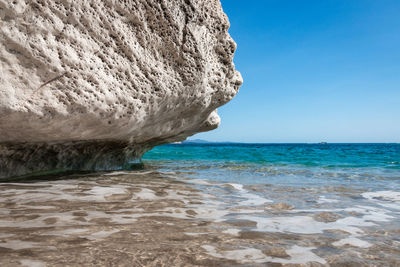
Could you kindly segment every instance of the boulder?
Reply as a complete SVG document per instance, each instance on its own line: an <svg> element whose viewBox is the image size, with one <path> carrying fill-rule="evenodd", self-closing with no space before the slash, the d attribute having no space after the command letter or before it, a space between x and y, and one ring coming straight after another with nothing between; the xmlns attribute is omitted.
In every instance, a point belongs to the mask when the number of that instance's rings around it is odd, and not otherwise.
<svg viewBox="0 0 400 267"><path fill-rule="evenodd" d="M220 120L215 109L233 99L242 83L242 78L234 67L233 58L236 45L228 33L229 23L218 0L99 0L85 1L63 0L0 0L0 178L45 171L76 170L104 170L126 168L133 162L137 162L144 153L156 145L183 140L196 133L216 129Z"/></svg>

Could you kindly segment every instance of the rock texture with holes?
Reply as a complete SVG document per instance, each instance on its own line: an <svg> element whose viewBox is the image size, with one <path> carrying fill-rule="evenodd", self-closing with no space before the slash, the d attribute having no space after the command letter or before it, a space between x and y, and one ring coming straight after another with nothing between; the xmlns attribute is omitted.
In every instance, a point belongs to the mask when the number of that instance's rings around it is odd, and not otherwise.
<svg viewBox="0 0 400 267"><path fill-rule="evenodd" d="M54 169L109 169L125 165L155 145L182 140L195 133L215 129L220 121L215 109L233 98L242 82L240 75L234 68L233 57L236 45L228 34L229 23L218 0L195 1L191 0L96 0L90 1L58 0L0 0L0 177ZM111 164L104 155L119 154Z"/></svg>

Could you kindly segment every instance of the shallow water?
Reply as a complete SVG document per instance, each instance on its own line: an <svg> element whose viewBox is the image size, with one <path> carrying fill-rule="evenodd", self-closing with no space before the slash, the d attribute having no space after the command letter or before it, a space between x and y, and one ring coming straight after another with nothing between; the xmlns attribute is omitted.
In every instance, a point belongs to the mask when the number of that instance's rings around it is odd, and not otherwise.
<svg viewBox="0 0 400 267"><path fill-rule="evenodd" d="M140 171L82 174L53 177L43 177L39 180L0 184L0 266L40 266L89 265L146 266L247 265L254 266L299 264L309 266L400 266L400 145L237 145L169 145L156 148L144 157L145 170Z"/></svg>

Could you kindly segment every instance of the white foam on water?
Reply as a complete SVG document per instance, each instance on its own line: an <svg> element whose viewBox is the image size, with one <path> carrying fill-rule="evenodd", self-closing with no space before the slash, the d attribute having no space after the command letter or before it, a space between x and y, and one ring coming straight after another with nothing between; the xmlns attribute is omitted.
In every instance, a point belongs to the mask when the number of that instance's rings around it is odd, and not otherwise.
<svg viewBox="0 0 400 267"><path fill-rule="evenodd" d="M207 254L214 257L228 259L237 261L243 263L264 263L271 262L275 263L292 264L304 264L310 262L317 262L323 264L327 263L324 259L313 253L311 250L316 248L314 247L306 247L294 246L285 252L290 256L290 259L286 259L268 256L264 254L261 250L253 248L246 248L234 250L217 252L216 247L209 245L203 245L202 248L206 250Z"/></svg>
<svg viewBox="0 0 400 267"><path fill-rule="evenodd" d="M245 191L242 184L230 183L228 184L230 185L235 189L239 191Z"/></svg>
<svg viewBox="0 0 400 267"><path fill-rule="evenodd" d="M239 202L238 204L240 205L247 206L257 206L262 205L266 203L272 203L273 201L262 197L258 195L251 193L245 193L241 194L242 197L247 198L247 200Z"/></svg>
<svg viewBox="0 0 400 267"><path fill-rule="evenodd" d="M131 173L120 171L116 171L114 172L102 174L105 176L110 176L123 175L127 175Z"/></svg>
<svg viewBox="0 0 400 267"><path fill-rule="evenodd" d="M237 250L225 251L217 252L215 247L210 245L203 245L202 248L206 250L207 254L214 257L219 258L223 258L227 259L234 260L244 263L259 262L263 262L267 261L270 257L268 257L259 250L258 249L250 248L239 249Z"/></svg>
<svg viewBox="0 0 400 267"><path fill-rule="evenodd" d="M155 191L147 188L141 188L141 191L134 194L133 199L136 200L164 200L162 199L168 200L166 199L173 200L177 200L181 201L186 204L192 200L193 200L193 193L190 193L190 196L186 191L174 190L166 190L164 191L168 194L165 196L157 196ZM199 193L195 196L201 197L202 195L203 194Z"/></svg>
<svg viewBox="0 0 400 267"><path fill-rule="evenodd" d="M363 226L364 227L373 226L377 224L367 220L363 217L344 217L346 218L339 219L335 222L330 223L326 223L329 224L332 226L337 226L341 231L340 227L351 226L355 226L359 227Z"/></svg>
<svg viewBox="0 0 400 267"><path fill-rule="evenodd" d="M64 229L66 230L53 231L41 233L41 235L49 235L62 236L67 237L71 235L78 234L80 234L88 231L88 229Z"/></svg>
<svg viewBox="0 0 400 267"><path fill-rule="evenodd" d="M388 212L387 210L373 207L363 206L359 206L360 208L364 208L366 213L362 218L367 221L382 222L388 222L396 218L392 216L387 214Z"/></svg>
<svg viewBox="0 0 400 267"><path fill-rule="evenodd" d="M6 234L0 233L0 238L7 238L15 235L13 234Z"/></svg>
<svg viewBox="0 0 400 267"><path fill-rule="evenodd" d="M326 264L325 260L314 253L310 250L317 249L314 247L303 247L295 245L291 248L286 251L286 252L290 257L290 259L274 259L273 262L288 264L304 264L310 262L317 262L322 264Z"/></svg>
<svg viewBox="0 0 400 267"><path fill-rule="evenodd" d="M200 219L209 220L214 220L215 222L219 222L224 220L223 217L230 213L228 210L219 210L214 208L216 207L200 207L202 208L198 208L195 210L197 214L195 217Z"/></svg>
<svg viewBox="0 0 400 267"><path fill-rule="evenodd" d="M224 230L222 233L228 234L236 236L238 236L241 231L240 229L226 229L228 230Z"/></svg>
<svg viewBox="0 0 400 267"><path fill-rule="evenodd" d="M0 247L7 248L11 249L16 250L35 248L46 248L50 250L56 250L56 247L52 246L44 246L39 243L35 242L24 241L20 240L8 240L5 242L0 243Z"/></svg>
<svg viewBox="0 0 400 267"><path fill-rule="evenodd" d="M137 221L137 218L141 217L139 216L141 215L133 214L128 215L124 214L112 214L112 215L108 217L109 219L110 217L111 221L117 224L131 224ZM107 218L106 216L105 218Z"/></svg>
<svg viewBox="0 0 400 267"><path fill-rule="evenodd" d="M357 205L357 206L349 208L343 209L343 211L350 212L356 212L361 214L365 214L360 218L361 217L354 218L356 217L348 217L351 218L347 220L354 220L351 223L355 224L358 223L362 226L371 226L376 224L372 223L373 222L386 222L393 221L391 220L396 218L387 214L391 212L390 211L385 209L374 207Z"/></svg>
<svg viewBox="0 0 400 267"><path fill-rule="evenodd" d="M207 180L203 179L190 179L186 181L188 182L188 183L200 185L216 185L211 183Z"/></svg>
<svg viewBox="0 0 400 267"><path fill-rule="evenodd" d="M0 186L0 187L5 186L19 186L28 187L26 186L32 187L32 189L36 188L37 187L42 187L42 183L38 182L40 183L30 184L23 183L11 182L5 182L7 183L2 183Z"/></svg>
<svg viewBox="0 0 400 267"><path fill-rule="evenodd" d="M382 199L391 201L400 202L400 192L392 191L379 191L375 192L366 192L361 194L363 197L372 200L378 198L378 199Z"/></svg>
<svg viewBox="0 0 400 267"><path fill-rule="evenodd" d="M105 196L106 197L119 194L126 194L128 193L126 189L124 188L114 186L110 187L95 186L90 189L90 190L85 192L86 194L90 194L92 196L85 197L85 196L82 198L87 199L100 201L105 200ZM78 199L81 199L81 197L78 197Z"/></svg>
<svg viewBox="0 0 400 267"><path fill-rule="evenodd" d="M48 206L42 205L38 206L30 205L20 205L19 207L28 209L33 210L53 210L58 208L55 206Z"/></svg>
<svg viewBox="0 0 400 267"><path fill-rule="evenodd" d="M94 183L89 183L86 185L94 185L91 189L86 191L81 189L79 184L71 184L71 182L63 181L63 184L42 183L44 187L32 189L10 189L2 191L0 197L0 202L15 202L21 205L33 202L43 202L63 200L74 201L93 201L102 202L106 201L104 197L110 196L114 194L124 194L128 193L125 186L118 185L108 186L99 186ZM10 196L2 197L2 195L12 195Z"/></svg>
<svg viewBox="0 0 400 267"><path fill-rule="evenodd" d="M94 240L103 239L108 237L112 234L120 231L116 229L115 230L105 231L100 231L93 233L89 235L87 235L81 236L90 240Z"/></svg>
<svg viewBox="0 0 400 267"><path fill-rule="evenodd" d="M308 216L277 217L273 217L269 218L249 215L243 215L238 218L242 219L256 222L258 230L266 232L288 232L302 234L316 234L321 233L325 230L330 229L329 225L326 223L315 221L312 217Z"/></svg>
<svg viewBox="0 0 400 267"><path fill-rule="evenodd" d="M49 227L45 220L51 218L56 218L57 220L51 225L52 227L56 226L58 227L79 226L96 225L96 222L91 222L91 220L96 219L108 219L112 222L119 224L129 224L137 221L136 217L137 218L147 214L135 214L115 213L109 213L101 211L87 210L87 215L83 216L87 221L80 221L76 220L76 216L73 215L73 211L61 213L48 213L44 214L37 218L30 220L23 221L3 220L0 219L0 227L8 227L11 225L14 227L26 228ZM129 211L136 211L133 209Z"/></svg>
<svg viewBox="0 0 400 267"><path fill-rule="evenodd" d="M206 232L207 233L202 233L188 232L183 233L186 235L193 236L198 236L200 235L211 234Z"/></svg>
<svg viewBox="0 0 400 267"><path fill-rule="evenodd" d="M27 259L24 259L19 261L22 266L33 267L46 267L46 264L44 262Z"/></svg>
<svg viewBox="0 0 400 267"><path fill-rule="evenodd" d="M363 197L381 206L382 206L393 209L400 210L400 192L394 191L378 191L374 192L366 192L361 194Z"/></svg>
<svg viewBox="0 0 400 267"><path fill-rule="evenodd" d="M336 199L329 199L324 196L320 196L318 200L317 199L317 203L321 204L324 203L336 203L340 201Z"/></svg>
<svg viewBox="0 0 400 267"><path fill-rule="evenodd" d="M172 175L176 175L176 172L172 171L159 171L157 172L161 174ZM148 173L150 172L146 172L146 174Z"/></svg>
<svg viewBox="0 0 400 267"><path fill-rule="evenodd" d="M14 202L20 204L28 203L38 201L45 201L60 200L66 194L61 190L67 190L76 188L77 187L68 185L62 186L57 186L57 188L51 184L49 187L41 187L29 189L9 189L1 191L0 200L2 202ZM2 195L6 195L5 197Z"/></svg>
<svg viewBox="0 0 400 267"><path fill-rule="evenodd" d="M244 190L244 186L242 184L232 183L227 184L231 186L233 186L232 187L238 191L239 191L239 196L242 198L244 198L248 200L241 201L237 204L239 205L246 206L257 206L262 205L266 203L270 203L274 201L262 197L256 194L252 193L245 189Z"/></svg>
<svg viewBox="0 0 400 267"><path fill-rule="evenodd" d="M151 171L137 171L133 172L133 171L127 174L136 175L141 175L156 174L161 173L163 172L158 172L150 170Z"/></svg>
<svg viewBox="0 0 400 267"><path fill-rule="evenodd" d="M360 216L350 216L339 219L333 222L324 222L316 221L313 217L304 215L300 216L276 217L264 217L253 214L241 215L237 216L237 218L253 221L257 223L257 228L259 231L270 232L288 232L300 234L320 234L327 230L341 230L350 234L348 238L335 242L336 246L349 245L365 248L371 245L371 244L356 237L359 237L365 233L360 227L365 227L376 226L378 222L388 222L393 221L394 217L390 215L390 211L382 208L358 205L354 207L342 209L324 209L323 211L334 212L356 212L360 214ZM321 210L309 210L306 212L310 212L314 213ZM298 210L294 212L300 212Z"/></svg>
<svg viewBox="0 0 400 267"><path fill-rule="evenodd" d="M348 245L356 247L365 248L371 247L373 245L369 243L369 242L361 240L357 238L353 237L348 237L332 243L335 246L343 246Z"/></svg>
<svg viewBox="0 0 400 267"><path fill-rule="evenodd" d="M362 218L352 217L348 217L332 222L320 222L309 216L276 217L266 218L249 215L239 216L240 219L253 221L257 223L257 230L265 232L287 232L299 234L320 234L327 230L341 230L350 234L350 238L357 237L363 234L363 230L358 227L363 226L371 226L376 225L372 222L369 222Z"/></svg>
<svg viewBox="0 0 400 267"><path fill-rule="evenodd" d="M152 189L143 188L140 192L136 193L135 196L137 199L146 200L154 200L159 199L159 197L155 195L155 191L151 190Z"/></svg>
<svg viewBox="0 0 400 267"><path fill-rule="evenodd" d="M224 221L223 217L231 212L227 210L219 210L212 206L211 207L205 206L201 206L201 208L189 208L193 210L198 214L192 215L185 213L189 209L185 208L167 207L156 212L150 213L135 214L133 217L137 218L155 216L162 216L181 219L191 219L193 218L205 220L210 220L215 222L219 222Z"/></svg>
<svg viewBox="0 0 400 267"><path fill-rule="evenodd" d="M230 208L229 210L234 213L245 214L249 214L251 211L251 214L261 213L265 213L266 212L265 209L260 209L254 208L256 209L251 209L247 207L243 208Z"/></svg>
<svg viewBox="0 0 400 267"><path fill-rule="evenodd" d="M49 218L55 218L59 219L51 226L67 226L70 224L74 225L89 224L87 223L74 221L75 216L72 216L70 212L65 212L67 213L51 213L45 214L37 218L30 220L22 221L6 220L0 219L0 227L10 227L11 224L14 227L25 228L48 227L50 226L43 221Z"/></svg>
<svg viewBox="0 0 400 267"><path fill-rule="evenodd" d="M194 209L197 214L193 216L198 219L209 220L215 221L216 222L220 222L224 220L223 217L228 214L231 213L227 210L223 210L217 209L213 206L201 206L201 207ZM167 211L174 212L171 214L164 214L162 215L167 216L179 218L190 218L186 212L186 209L178 208L168 208L163 210L163 211Z"/></svg>

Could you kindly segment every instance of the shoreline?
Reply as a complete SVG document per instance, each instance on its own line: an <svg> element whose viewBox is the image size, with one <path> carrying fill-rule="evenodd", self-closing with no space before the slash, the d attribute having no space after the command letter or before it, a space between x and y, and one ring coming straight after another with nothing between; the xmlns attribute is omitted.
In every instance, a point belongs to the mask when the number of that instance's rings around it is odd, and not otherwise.
<svg viewBox="0 0 400 267"><path fill-rule="evenodd" d="M20 266L36 264L40 266L61 264L82 265L155 265L160 264L196 266L251 264L253 266L269 264L283 265L294 264L307 265L311 264L337 266L348 264L367 265L373 263L398 265L400 246L394 243L394 236L399 236L400 229L390 226L392 214L381 206L372 206L378 195L350 189L332 189L338 197L318 196L323 193L310 189L296 189L285 186L277 187L269 185L245 185L234 183L214 182L202 179L189 179L182 173L144 170L140 171L82 174L73 174L58 180L22 183L1 183L0 200L0 252L3 256L0 260L2 266ZM366 201L371 200L370 207L360 208L361 202L350 207L340 207L341 198L350 198L363 195ZM310 208L302 208L301 202ZM315 203L310 202L311 197L315 198ZM279 198L286 194L284 201Z"/></svg>

